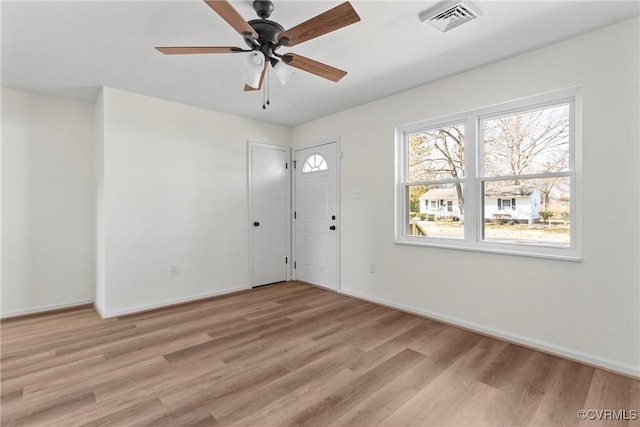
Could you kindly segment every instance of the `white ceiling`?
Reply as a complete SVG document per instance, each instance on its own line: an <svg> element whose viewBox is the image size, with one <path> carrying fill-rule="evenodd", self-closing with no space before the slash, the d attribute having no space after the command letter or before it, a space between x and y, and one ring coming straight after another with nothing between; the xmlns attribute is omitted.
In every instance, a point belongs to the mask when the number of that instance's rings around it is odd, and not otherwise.
<svg viewBox="0 0 640 427"><path fill-rule="evenodd" d="M245 47L242 38L203 1L1 1L1 81L3 86L93 101L101 85L278 124L293 126L406 89L639 15L639 1L472 1L483 12L481 17L443 34L418 19L419 13L439 3L434 1L351 1L361 18L360 22L289 49L281 48L278 53L294 52L347 71L348 75L337 84L299 70L284 88L272 74L270 89L271 106L262 110L262 92L244 93L240 77L243 71L243 54L165 56L154 50L154 46L212 45ZM271 19L289 28L340 3L336 1L276 1ZM246 20L257 18L249 0L231 2Z"/></svg>

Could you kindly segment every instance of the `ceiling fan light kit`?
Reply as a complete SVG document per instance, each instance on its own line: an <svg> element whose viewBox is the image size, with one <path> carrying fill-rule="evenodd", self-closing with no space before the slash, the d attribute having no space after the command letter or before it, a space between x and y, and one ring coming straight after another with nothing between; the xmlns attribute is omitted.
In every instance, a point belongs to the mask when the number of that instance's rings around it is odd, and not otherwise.
<svg viewBox="0 0 640 427"><path fill-rule="evenodd" d="M245 64L247 72L254 74L260 74L265 64L265 58L263 54L257 51L253 51L246 57Z"/></svg>
<svg viewBox="0 0 640 427"><path fill-rule="evenodd" d="M347 72L294 53L279 54L275 51L282 47L291 47L360 21L360 18L349 2L345 2L287 30L279 24L268 19L274 10L273 2L268 0L253 0L253 7L259 18L247 22L235 9L228 0L205 0L203 1L242 36L248 49L227 46L179 47L155 47L161 53L169 55L186 54L238 53L242 52L249 53L245 61L246 72L241 76L241 81L245 83L245 91L258 90L262 88L266 73L268 89L268 65L271 65L279 81L284 85L288 82L296 68L335 82L339 81Z"/></svg>
<svg viewBox="0 0 640 427"><path fill-rule="evenodd" d="M282 61L278 61L273 67L274 72L276 76L282 85L286 85L295 72L293 68L287 65Z"/></svg>

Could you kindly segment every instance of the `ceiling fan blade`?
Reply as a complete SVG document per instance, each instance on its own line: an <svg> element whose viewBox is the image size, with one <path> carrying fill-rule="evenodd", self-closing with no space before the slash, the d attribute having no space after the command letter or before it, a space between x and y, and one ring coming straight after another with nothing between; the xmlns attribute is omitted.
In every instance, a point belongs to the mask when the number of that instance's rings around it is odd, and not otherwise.
<svg viewBox="0 0 640 427"><path fill-rule="evenodd" d="M245 84L244 89L244 91L254 91L259 90L263 87L262 86L265 76L267 68L267 64L265 62L265 65L261 74L258 87L256 88L250 86Z"/></svg>
<svg viewBox="0 0 640 427"><path fill-rule="evenodd" d="M204 0L207 5L209 6L221 17L239 33L246 38L251 36L255 39L259 38L257 32L253 29L227 0Z"/></svg>
<svg viewBox="0 0 640 427"><path fill-rule="evenodd" d="M292 53L287 53L282 56L283 61L288 65L324 78L336 82L345 76L347 72L311 59Z"/></svg>
<svg viewBox="0 0 640 427"><path fill-rule="evenodd" d="M349 2L345 2L296 26L285 31L278 36L278 40L282 45L289 46L293 46L336 30L360 21L360 18L352 6Z"/></svg>
<svg viewBox="0 0 640 427"><path fill-rule="evenodd" d="M243 52L243 49L237 47L233 47L211 46L206 47L156 47L155 49L159 51L164 54L207 54L228 53L232 53Z"/></svg>

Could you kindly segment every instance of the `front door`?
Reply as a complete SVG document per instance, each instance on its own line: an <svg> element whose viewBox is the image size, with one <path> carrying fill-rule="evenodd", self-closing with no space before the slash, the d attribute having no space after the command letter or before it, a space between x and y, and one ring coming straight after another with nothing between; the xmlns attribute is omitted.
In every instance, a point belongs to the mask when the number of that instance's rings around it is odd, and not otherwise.
<svg viewBox="0 0 640 427"><path fill-rule="evenodd" d="M338 291L339 232L337 179L338 175L337 143L334 142L314 147L295 151L296 168L295 173L295 255L294 274L296 279Z"/></svg>
<svg viewBox="0 0 640 427"><path fill-rule="evenodd" d="M251 283L253 287L287 280L288 246L289 235L288 231L289 205L289 170L290 148L254 143L249 143L250 224L251 268Z"/></svg>

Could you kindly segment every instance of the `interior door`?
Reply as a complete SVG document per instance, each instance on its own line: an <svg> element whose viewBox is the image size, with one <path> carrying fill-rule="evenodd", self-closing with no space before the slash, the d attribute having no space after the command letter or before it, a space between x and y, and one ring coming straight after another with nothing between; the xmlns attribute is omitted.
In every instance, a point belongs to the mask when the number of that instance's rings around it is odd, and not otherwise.
<svg viewBox="0 0 640 427"><path fill-rule="evenodd" d="M249 143L250 225L250 235L251 257L250 266L252 287L283 281L287 280L290 200L289 194L289 170L290 148L254 143Z"/></svg>
<svg viewBox="0 0 640 427"><path fill-rule="evenodd" d="M295 255L294 274L296 279L334 290L338 290L339 229L337 176L338 178L337 142L295 151L296 168L295 173Z"/></svg>

